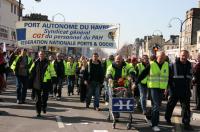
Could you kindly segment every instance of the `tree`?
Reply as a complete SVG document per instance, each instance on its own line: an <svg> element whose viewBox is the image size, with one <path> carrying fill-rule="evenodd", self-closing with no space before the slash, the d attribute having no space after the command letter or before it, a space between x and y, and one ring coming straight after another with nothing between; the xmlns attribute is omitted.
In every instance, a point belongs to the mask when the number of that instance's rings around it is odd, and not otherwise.
<svg viewBox="0 0 200 132"><path fill-rule="evenodd" d="M23 17L23 21L49 21L48 18L48 16L46 15L44 15L36 13L32 13L29 15L27 15Z"/></svg>

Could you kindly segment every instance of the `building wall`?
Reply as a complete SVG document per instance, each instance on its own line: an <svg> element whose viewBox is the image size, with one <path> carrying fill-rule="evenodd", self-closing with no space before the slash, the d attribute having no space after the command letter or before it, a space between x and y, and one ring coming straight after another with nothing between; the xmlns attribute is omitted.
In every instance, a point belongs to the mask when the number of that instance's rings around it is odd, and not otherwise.
<svg viewBox="0 0 200 132"><path fill-rule="evenodd" d="M18 20L18 2L15 0L0 0L0 43L5 42L6 44L10 44L11 45L15 44L16 40L15 25ZM6 33L7 34L6 36L8 37L5 37L5 35ZM2 35L3 33L3 37Z"/></svg>
<svg viewBox="0 0 200 132"><path fill-rule="evenodd" d="M200 51L200 31L197 31L197 49L199 53Z"/></svg>
<svg viewBox="0 0 200 132"><path fill-rule="evenodd" d="M165 44L165 40L162 35L155 35L151 36L145 36L144 39L144 48L145 48L144 52L148 54L149 55L150 55L154 54L153 49L154 46L157 45L158 45L160 49L163 49L163 47Z"/></svg>
<svg viewBox="0 0 200 132"><path fill-rule="evenodd" d="M193 21L192 27L193 25L192 30L192 37L191 42L192 40L191 44L197 44L197 31L200 30L200 8L195 8L193 11L193 16L197 18L192 19L194 20Z"/></svg>
<svg viewBox="0 0 200 132"><path fill-rule="evenodd" d="M182 37L182 41L183 45L196 45L197 43L197 31L200 30L200 8L193 8L191 9L186 12L186 18L190 18L190 19L186 20L184 29L183 30ZM194 17L196 18L191 18L189 17Z"/></svg>

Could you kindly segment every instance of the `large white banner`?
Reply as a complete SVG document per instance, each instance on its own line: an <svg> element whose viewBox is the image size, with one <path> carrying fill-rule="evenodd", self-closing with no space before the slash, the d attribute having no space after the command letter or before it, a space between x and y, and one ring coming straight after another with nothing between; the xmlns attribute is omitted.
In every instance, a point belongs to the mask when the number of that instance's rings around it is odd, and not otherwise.
<svg viewBox="0 0 200 132"><path fill-rule="evenodd" d="M22 22L17 22L16 26L18 46L24 47L27 46L47 46L80 47L90 47L109 48L116 48L118 44L119 40L119 24L112 24L90 23L69 23L57 22L35 21L20 21Z"/></svg>

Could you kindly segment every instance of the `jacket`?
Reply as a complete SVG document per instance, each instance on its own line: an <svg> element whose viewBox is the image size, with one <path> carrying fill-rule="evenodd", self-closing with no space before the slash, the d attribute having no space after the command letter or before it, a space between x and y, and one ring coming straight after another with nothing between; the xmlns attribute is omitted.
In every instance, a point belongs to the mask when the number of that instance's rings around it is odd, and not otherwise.
<svg viewBox="0 0 200 132"><path fill-rule="evenodd" d="M172 65L172 69L173 77L172 86L171 84L170 88L172 95L175 95L183 97L190 96L191 96L191 92L190 90L191 86L192 74L192 67L190 62L188 60L185 65L181 63L179 57Z"/></svg>

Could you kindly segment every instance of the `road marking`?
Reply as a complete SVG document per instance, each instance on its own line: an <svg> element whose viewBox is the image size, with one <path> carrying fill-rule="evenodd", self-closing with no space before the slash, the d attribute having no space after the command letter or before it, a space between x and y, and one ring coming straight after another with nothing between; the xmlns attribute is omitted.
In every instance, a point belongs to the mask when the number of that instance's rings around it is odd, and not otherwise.
<svg viewBox="0 0 200 132"><path fill-rule="evenodd" d="M86 122L82 122L84 123L79 123L83 125L88 125L90 123Z"/></svg>
<svg viewBox="0 0 200 132"><path fill-rule="evenodd" d="M92 132L108 132L108 130L95 130Z"/></svg>
<svg viewBox="0 0 200 132"><path fill-rule="evenodd" d="M180 122L178 117L176 116L174 117L175 127L176 131L181 131Z"/></svg>
<svg viewBox="0 0 200 132"><path fill-rule="evenodd" d="M56 118L58 125L59 128L64 128L64 125L60 116L56 116Z"/></svg>
<svg viewBox="0 0 200 132"><path fill-rule="evenodd" d="M70 126L73 124L71 123L67 123L64 125Z"/></svg>

